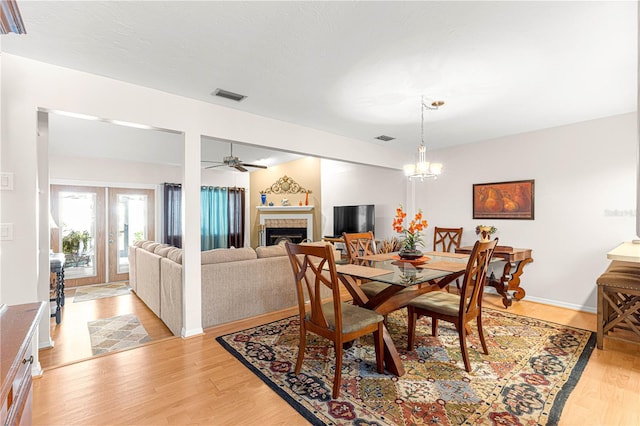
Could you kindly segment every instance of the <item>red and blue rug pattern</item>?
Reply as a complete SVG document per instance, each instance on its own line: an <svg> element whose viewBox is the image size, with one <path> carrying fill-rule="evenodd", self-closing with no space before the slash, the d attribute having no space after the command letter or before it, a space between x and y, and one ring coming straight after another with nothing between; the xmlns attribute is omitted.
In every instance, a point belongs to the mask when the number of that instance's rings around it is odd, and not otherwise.
<svg viewBox="0 0 640 426"><path fill-rule="evenodd" d="M318 425L409 425L420 424L443 425L534 425L557 424L565 402L577 382L595 345L595 334L588 331L485 308L483 312L484 331L489 349L489 356L482 353L474 322L470 324L475 333L467 338L472 371L467 374L462 361L457 333L451 324L440 322L438 338L431 336L430 319L422 318L418 321L416 346L412 352L406 352L407 328L406 309L388 315L388 327L407 372L402 377L376 373L374 352L371 337L360 338L344 355L340 398L332 400L331 391L335 361L332 343L311 333L307 334L307 348L301 374L295 375L294 370L299 342L299 318L295 316L216 338L218 342L273 389L311 423Z"/></svg>

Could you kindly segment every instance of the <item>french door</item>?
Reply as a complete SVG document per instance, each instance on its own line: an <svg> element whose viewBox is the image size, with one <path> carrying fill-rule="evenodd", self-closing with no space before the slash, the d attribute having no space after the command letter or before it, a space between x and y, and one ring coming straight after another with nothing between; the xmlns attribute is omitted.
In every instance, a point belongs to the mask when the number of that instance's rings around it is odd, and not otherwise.
<svg viewBox="0 0 640 426"><path fill-rule="evenodd" d="M105 253L105 188L96 187L51 185L51 193L52 215L57 227L52 229L51 243L53 251L57 253L65 253L65 286L72 287L106 282Z"/></svg>
<svg viewBox="0 0 640 426"><path fill-rule="evenodd" d="M51 185L52 216L57 227L51 229L51 247L53 251L65 253L65 285L70 287L127 280L129 271L128 262L128 247L139 239L154 239L154 191L146 189L113 188L57 185Z"/></svg>
<svg viewBox="0 0 640 426"><path fill-rule="evenodd" d="M109 281L121 281L128 280L129 264L128 258L129 246L139 240L154 240L154 190L141 189L109 188L109 230L108 241L109 263Z"/></svg>

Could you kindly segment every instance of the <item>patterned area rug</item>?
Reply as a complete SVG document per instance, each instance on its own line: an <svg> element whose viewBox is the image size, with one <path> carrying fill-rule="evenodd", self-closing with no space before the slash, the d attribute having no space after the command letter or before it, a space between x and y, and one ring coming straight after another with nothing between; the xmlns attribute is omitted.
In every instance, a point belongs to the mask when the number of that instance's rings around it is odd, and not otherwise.
<svg viewBox="0 0 640 426"><path fill-rule="evenodd" d="M575 386L595 345L595 334L588 331L485 308L483 312L483 324L490 355L483 355L474 322L471 327L474 332L468 339L472 373L464 371L456 329L445 322L440 322L438 339L431 336L430 319L423 317L418 321L416 346L413 352L406 352L407 321L405 309L388 315L388 328L400 353L406 372L402 377L377 374L375 367L375 355L371 337L362 338L346 351L344 356L340 399L330 398L334 368L334 352L330 342L308 332L306 357L300 374L296 376L294 372L299 336L299 321L297 316L219 337L218 342L249 368L309 421L317 425L399 425L420 424L456 425L464 424L487 425L534 425L557 424L566 399Z"/></svg>
<svg viewBox="0 0 640 426"><path fill-rule="evenodd" d="M113 283L111 284L103 284L76 288L74 296L74 302L80 302L102 298L120 296L130 294L131 288L125 283Z"/></svg>
<svg viewBox="0 0 640 426"><path fill-rule="evenodd" d="M104 353L134 347L151 340L151 339L135 314L128 314L110 318L97 320L88 322L88 326L90 335L93 355L103 354Z"/></svg>

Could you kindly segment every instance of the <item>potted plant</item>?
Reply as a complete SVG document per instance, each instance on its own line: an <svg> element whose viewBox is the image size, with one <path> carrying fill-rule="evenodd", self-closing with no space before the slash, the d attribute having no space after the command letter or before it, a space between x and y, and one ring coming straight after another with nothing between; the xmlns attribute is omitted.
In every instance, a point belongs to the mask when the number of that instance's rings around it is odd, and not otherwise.
<svg viewBox="0 0 640 426"><path fill-rule="evenodd" d="M76 231L71 229L62 237L62 246L63 252L66 256L67 260L71 265L76 266L82 261L86 260L88 264L89 256L83 256L83 252L87 251L91 238L92 238L88 231Z"/></svg>
<svg viewBox="0 0 640 426"><path fill-rule="evenodd" d="M392 225L394 230L399 233L404 235L404 239L400 242L402 248L399 253L399 256L404 259L411 260L420 258L422 256L422 252L417 247L423 245L422 237L420 232L424 230L428 225L427 220L422 218L422 210L418 210L413 220L410 221L409 225L405 227L404 221L407 215L403 210L402 204L396 210L396 217L395 217Z"/></svg>
<svg viewBox="0 0 640 426"><path fill-rule="evenodd" d="M485 242L491 241L490 240L490 236L496 232L497 228L493 226L483 225L478 225L475 230L476 234L480 236L480 241Z"/></svg>

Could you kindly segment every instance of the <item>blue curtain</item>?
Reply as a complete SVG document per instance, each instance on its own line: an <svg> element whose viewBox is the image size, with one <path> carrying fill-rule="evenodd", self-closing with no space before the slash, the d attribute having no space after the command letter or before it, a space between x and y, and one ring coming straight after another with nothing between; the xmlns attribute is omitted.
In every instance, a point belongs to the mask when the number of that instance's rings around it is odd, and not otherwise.
<svg viewBox="0 0 640 426"><path fill-rule="evenodd" d="M228 248L229 230L228 193L227 188L214 187L210 186L203 186L201 189L201 250L203 251L215 248Z"/></svg>

